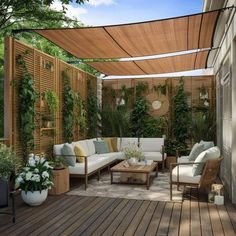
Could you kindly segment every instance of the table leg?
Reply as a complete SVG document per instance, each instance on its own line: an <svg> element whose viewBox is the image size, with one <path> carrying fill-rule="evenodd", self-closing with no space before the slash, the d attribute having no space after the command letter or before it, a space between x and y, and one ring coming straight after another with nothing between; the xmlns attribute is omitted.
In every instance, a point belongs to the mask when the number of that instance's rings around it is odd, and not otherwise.
<svg viewBox="0 0 236 236"><path fill-rule="evenodd" d="M150 176L148 172L146 175L147 181L146 179L147 185L146 184L147 190L149 190L150 182Z"/></svg>
<svg viewBox="0 0 236 236"><path fill-rule="evenodd" d="M113 171L109 172L111 173L111 184L113 184Z"/></svg>

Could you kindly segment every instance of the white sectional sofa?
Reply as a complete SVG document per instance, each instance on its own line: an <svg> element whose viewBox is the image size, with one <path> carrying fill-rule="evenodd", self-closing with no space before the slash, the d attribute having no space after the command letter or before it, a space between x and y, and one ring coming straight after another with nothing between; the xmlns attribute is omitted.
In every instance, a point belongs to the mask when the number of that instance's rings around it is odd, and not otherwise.
<svg viewBox="0 0 236 236"><path fill-rule="evenodd" d="M88 177L94 173L98 173L98 179L100 176L100 170L104 168L109 166L114 163L118 160L124 160L124 154L122 150L129 145L132 144L140 145L140 147L143 152L146 159L149 160L157 161L162 163L162 167L164 168L164 163L166 156L164 152L164 138L141 138L138 143L138 138L117 138L117 146L118 152L112 152L100 154L95 154L95 148L94 141L99 139L89 139L77 141L70 144L73 148L78 142L84 149L86 155L82 156L85 158L83 163L74 162L74 166L69 166L69 170L70 176L85 177L85 190L87 187L88 181ZM53 150L55 156L63 156L62 151L64 144L58 144L54 145ZM76 159L76 156L73 157Z"/></svg>

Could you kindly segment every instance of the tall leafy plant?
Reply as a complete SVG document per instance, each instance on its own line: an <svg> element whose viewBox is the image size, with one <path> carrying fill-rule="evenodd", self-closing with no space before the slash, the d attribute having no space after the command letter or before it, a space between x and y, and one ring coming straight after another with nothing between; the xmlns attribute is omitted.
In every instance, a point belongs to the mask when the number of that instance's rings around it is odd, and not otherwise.
<svg viewBox="0 0 236 236"><path fill-rule="evenodd" d="M173 119L173 132L176 140L181 143L186 145L187 140L190 136L189 130L190 126L190 119L189 108L187 102L187 96L185 91L184 90L184 82L183 78L180 78L176 93L174 97L173 98L173 109L174 115L173 113L174 118Z"/></svg>
<svg viewBox="0 0 236 236"><path fill-rule="evenodd" d="M98 119L99 111L98 100L95 92L92 86L91 80L88 80L87 83L88 96L87 97L87 105L88 129L88 134L87 132L88 137L96 137L98 132Z"/></svg>
<svg viewBox="0 0 236 236"><path fill-rule="evenodd" d="M64 136L67 142L71 142L73 139L73 135L74 117L74 104L75 106L74 97L74 92L71 88L69 74L68 76L67 70L63 70L65 71L62 71L62 76L64 88L63 101L64 99L63 110L63 122L64 132Z"/></svg>
<svg viewBox="0 0 236 236"><path fill-rule="evenodd" d="M25 61L25 56L30 52L26 51L22 54L19 54L16 59L17 65L21 67L22 69L22 74L21 79L17 82L18 87L19 101L19 120L20 126L19 126L20 139L24 157L26 157L29 152L33 150L34 146L34 132L36 127L35 124L35 104L38 100L39 96L38 92L35 90L33 77L32 76L29 72Z"/></svg>

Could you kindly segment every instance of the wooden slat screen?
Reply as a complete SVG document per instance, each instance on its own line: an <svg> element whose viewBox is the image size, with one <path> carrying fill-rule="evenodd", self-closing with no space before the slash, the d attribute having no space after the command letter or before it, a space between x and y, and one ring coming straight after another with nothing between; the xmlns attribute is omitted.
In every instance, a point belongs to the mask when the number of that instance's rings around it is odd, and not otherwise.
<svg viewBox="0 0 236 236"><path fill-rule="evenodd" d="M12 63L14 81L20 80L22 76L22 69L15 61L17 56L27 51L29 52L25 57L27 67L35 82L35 89L40 95L41 98L44 91L49 90L55 91L59 98L60 102L60 107L55 116L55 129L47 130L43 129L41 116L47 113L47 108L43 106L40 100L36 103L35 107L36 115L35 119L36 129L34 135L35 148L34 152L39 153L43 152L48 153L52 153L52 148L53 144L66 142L63 135L63 94L62 71L66 69L69 75L72 89L77 92L80 92L81 97L86 101L87 99L87 80L92 80L92 85L96 87L96 82L97 78L80 70L80 69L70 65L31 47L24 44L16 40L12 40L12 44L9 46L13 48ZM11 107L12 119L11 123L13 128L9 124L10 132L10 142L19 156L22 155L19 128L19 102L17 90L16 86L11 86L12 96L12 102ZM74 130L74 139L78 140L82 138L78 128ZM48 63L52 66L48 69L44 63ZM11 80L13 78L6 78L7 80Z"/></svg>

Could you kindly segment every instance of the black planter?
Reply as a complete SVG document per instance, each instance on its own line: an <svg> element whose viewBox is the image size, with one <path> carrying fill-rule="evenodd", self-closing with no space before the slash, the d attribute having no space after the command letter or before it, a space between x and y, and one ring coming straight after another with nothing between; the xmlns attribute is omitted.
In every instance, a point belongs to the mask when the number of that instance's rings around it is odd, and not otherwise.
<svg viewBox="0 0 236 236"><path fill-rule="evenodd" d="M0 207L4 207L8 206L9 196L9 182L5 180L1 179L0 180Z"/></svg>

